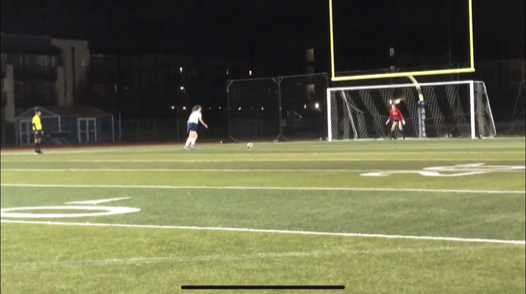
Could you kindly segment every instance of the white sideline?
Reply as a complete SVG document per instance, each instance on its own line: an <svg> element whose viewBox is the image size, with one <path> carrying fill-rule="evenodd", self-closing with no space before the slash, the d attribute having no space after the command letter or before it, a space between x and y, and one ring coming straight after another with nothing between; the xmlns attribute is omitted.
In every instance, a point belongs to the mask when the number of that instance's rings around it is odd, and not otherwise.
<svg viewBox="0 0 526 294"><path fill-rule="evenodd" d="M239 172L314 172L318 173L325 172L333 173L342 172L358 172L391 171L391 169L315 169L182 169L160 168L143 169L139 168L125 168L121 169L117 168L67 168L61 169L51 168L35 169L13 168L15 169L7 168L2 168L2 171L13 172L234 172L232 173Z"/></svg>
<svg viewBox="0 0 526 294"><path fill-rule="evenodd" d="M266 149L263 151L275 151L273 152L249 151L241 153L204 153L199 156L225 157L241 156L250 157L267 156L274 157L297 156L319 156L354 155L358 156L363 155L372 155L376 156L385 155L389 156L390 155L487 155L496 154L500 155L505 154L524 154L524 151L393 151L348 151L334 152L342 149L332 149L324 150L327 152L276 152L281 150L286 151L290 151L290 149ZM118 156L127 157L137 156L160 157L189 157L188 153L181 152L181 153L166 154L164 153L132 153L118 154ZM66 153L48 152L45 155L63 155ZM32 156L34 153L24 153L19 155ZM375 150L373 147L369 150Z"/></svg>
<svg viewBox="0 0 526 294"><path fill-rule="evenodd" d="M154 152L159 151L172 150L181 146L182 143L143 145L121 146L93 147L77 147L58 149L53 149L45 154L80 154L103 153L135 152L150 151ZM305 141L296 141L275 143L273 142L256 142L257 146L273 147L278 146L285 146L289 147L298 145L303 147L304 145L317 146L321 145L326 146L333 146L336 144L367 144L373 142L392 144L389 140L362 139L358 140L342 140L330 142L313 140ZM439 141L454 144L461 144L474 142L467 138L409 138L405 142L426 142L426 143ZM25 156L32 155L32 151L4 150L0 152L0 156ZM242 146L243 143L226 144L208 143L201 143L199 146L216 148L219 147ZM513 141L523 143L523 137L499 137L491 139L491 142L508 141ZM502 148L493 146L478 146L469 146L469 148ZM407 144L407 148L423 148L425 147L416 146ZM465 146L457 147L447 146L447 149L467 148ZM374 146L370 146L374 149L383 147ZM392 149L393 145L387 148ZM394 146L395 149L400 146Z"/></svg>
<svg viewBox="0 0 526 294"><path fill-rule="evenodd" d="M526 194L526 191L510 191L488 190L469 190L437 189L422 189L400 188L375 188L343 187L269 187L263 186L259 187L255 186L251 187L243 186L180 186L158 185L87 185L65 184L17 184L1 183L1 187L41 188L103 188L126 189L146 189L189 190L267 190L300 191L351 191L374 192L404 192L427 193L446 193L481 194Z"/></svg>
<svg viewBox="0 0 526 294"><path fill-rule="evenodd" d="M372 234L350 233L319 232L309 231L278 230L262 229L235 228L215 227L178 226L148 225L126 224L91 223L63 222L33 221L29 221L9 220L1 219L1 223L31 224L46 225L69 226L100 227L140 228L155 229L190 230L221 231L255 233L285 234L304 235L329 236L351 237L364 238L395 239L438 241L474 243L501 244L526 246L526 241L506 240L467 238L441 237L423 236Z"/></svg>
<svg viewBox="0 0 526 294"><path fill-rule="evenodd" d="M342 158L338 159L332 158L302 158L298 159L274 158L250 158L222 159L198 159L182 158L176 159L172 158L160 159L117 159L83 160L79 159L67 160L43 160L38 163L123 163L205 163L213 162L216 163L235 162L239 163L254 162L387 162L427 162L478 162L482 161L487 162L515 162L525 160L525 157L510 159L486 158L482 160L479 158L464 158L460 159L456 158L440 158L440 160L428 158L366 158ZM2 163L34 163L34 161L28 160L18 161L20 160L2 160Z"/></svg>
<svg viewBox="0 0 526 294"><path fill-rule="evenodd" d="M365 172L376 172L403 171L408 173L411 172L422 172L422 170L403 170L386 168L388 169L194 169L160 168L44 168L40 169L28 168L2 168L2 172L230 172L234 173L239 172L307 172L324 173ZM491 173L512 173L525 172L524 169L516 169L512 170L491 170Z"/></svg>
<svg viewBox="0 0 526 294"><path fill-rule="evenodd" d="M2 270L10 269L39 268L72 267L100 266L157 264L162 263L192 262L229 261L239 261L257 259L291 258L315 257L336 255L339 256L350 256L404 254L413 254L437 252L451 251L456 252L464 252L484 250L505 249L509 247L498 245L486 246L445 246L418 248L409 247L387 248L383 248L368 250L347 250L343 249L339 250L318 251L276 252L260 252L243 254L227 255L222 254L212 255L202 255L194 256L180 255L153 257L120 258L91 260L79 260L65 261L43 262L9 263L3 262L1 265Z"/></svg>

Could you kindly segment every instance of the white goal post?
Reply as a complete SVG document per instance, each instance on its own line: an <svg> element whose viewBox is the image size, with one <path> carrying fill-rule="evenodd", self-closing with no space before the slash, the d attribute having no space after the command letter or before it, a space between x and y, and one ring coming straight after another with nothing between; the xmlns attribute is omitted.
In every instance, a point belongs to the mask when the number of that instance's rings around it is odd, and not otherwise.
<svg viewBox="0 0 526 294"><path fill-rule="evenodd" d="M437 83L401 84L327 88L327 105L328 141L385 139L389 137L391 125L385 125L389 115L390 100L401 98L402 102L398 106L405 119L404 133L406 138L491 138L496 136L496 130L485 82L475 81L449 81Z"/></svg>

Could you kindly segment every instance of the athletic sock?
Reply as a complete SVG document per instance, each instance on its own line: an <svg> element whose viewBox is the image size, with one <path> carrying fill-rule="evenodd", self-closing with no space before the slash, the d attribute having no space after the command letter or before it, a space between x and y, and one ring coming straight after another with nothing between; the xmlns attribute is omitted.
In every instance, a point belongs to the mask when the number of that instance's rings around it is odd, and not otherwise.
<svg viewBox="0 0 526 294"><path fill-rule="evenodd" d="M197 139L198 138L192 138L191 141L191 146L194 146Z"/></svg>
<svg viewBox="0 0 526 294"><path fill-rule="evenodd" d="M190 145L192 141L192 138L188 138L185 144L185 147L191 146Z"/></svg>
<svg viewBox="0 0 526 294"><path fill-rule="evenodd" d="M35 143L34 146L35 152L38 152L38 143Z"/></svg>

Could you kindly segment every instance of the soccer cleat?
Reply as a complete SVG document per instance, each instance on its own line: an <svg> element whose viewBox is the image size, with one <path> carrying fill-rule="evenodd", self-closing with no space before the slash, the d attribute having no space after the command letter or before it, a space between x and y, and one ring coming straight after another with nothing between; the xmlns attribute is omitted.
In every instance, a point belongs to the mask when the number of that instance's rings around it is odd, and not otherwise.
<svg viewBox="0 0 526 294"><path fill-rule="evenodd" d="M189 149L187 148L189 147L185 146L182 148L186 151Z"/></svg>
<svg viewBox="0 0 526 294"><path fill-rule="evenodd" d="M194 146L190 146L190 148L193 152L194 151L196 150Z"/></svg>

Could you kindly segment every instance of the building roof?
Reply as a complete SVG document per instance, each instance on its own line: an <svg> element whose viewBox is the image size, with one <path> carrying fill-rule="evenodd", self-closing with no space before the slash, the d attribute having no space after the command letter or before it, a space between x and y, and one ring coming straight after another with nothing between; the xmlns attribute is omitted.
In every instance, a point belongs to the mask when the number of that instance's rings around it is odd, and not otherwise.
<svg viewBox="0 0 526 294"><path fill-rule="evenodd" d="M24 36L18 35L8 35L2 33L1 36L0 48L2 53L25 54L59 55L62 53L61 49L52 45L51 38L47 37Z"/></svg>

